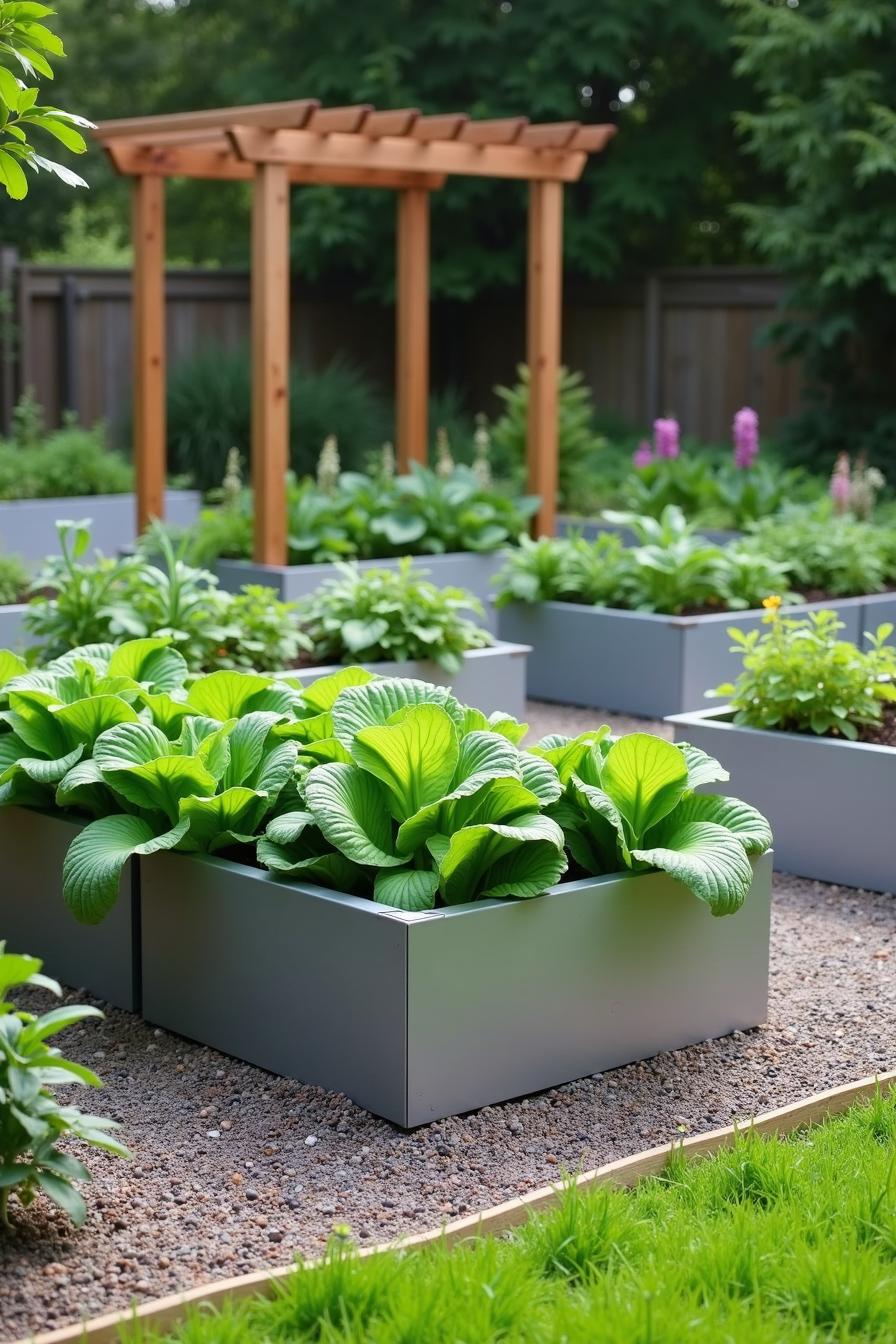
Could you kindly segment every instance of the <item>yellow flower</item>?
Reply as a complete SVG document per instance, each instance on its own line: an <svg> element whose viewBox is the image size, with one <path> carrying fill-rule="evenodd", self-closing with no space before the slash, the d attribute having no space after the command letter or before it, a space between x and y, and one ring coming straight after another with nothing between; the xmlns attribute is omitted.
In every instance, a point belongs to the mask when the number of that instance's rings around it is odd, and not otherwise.
<svg viewBox="0 0 896 1344"><path fill-rule="evenodd" d="M774 594L763 599L762 606L768 611L776 613L780 608L782 604L782 598L778 595Z"/></svg>

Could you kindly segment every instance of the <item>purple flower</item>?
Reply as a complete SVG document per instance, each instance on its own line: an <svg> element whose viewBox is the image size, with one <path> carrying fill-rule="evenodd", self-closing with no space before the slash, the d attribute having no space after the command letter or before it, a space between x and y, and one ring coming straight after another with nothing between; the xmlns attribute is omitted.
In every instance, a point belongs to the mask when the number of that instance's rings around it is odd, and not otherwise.
<svg viewBox="0 0 896 1344"><path fill-rule="evenodd" d="M646 440L642 440L633 454L632 461L635 468L640 470L650 465L654 462L654 454L651 444Z"/></svg>
<svg viewBox="0 0 896 1344"><path fill-rule="evenodd" d="M735 466L740 469L748 469L752 467L759 453L759 443L758 414L750 407L743 407L735 415L733 425L734 457Z"/></svg>
<svg viewBox="0 0 896 1344"><path fill-rule="evenodd" d="M660 459L673 459L678 457L680 449L679 442L680 431L678 422L673 418L660 418L654 421L654 440L656 457Z"/></svg>

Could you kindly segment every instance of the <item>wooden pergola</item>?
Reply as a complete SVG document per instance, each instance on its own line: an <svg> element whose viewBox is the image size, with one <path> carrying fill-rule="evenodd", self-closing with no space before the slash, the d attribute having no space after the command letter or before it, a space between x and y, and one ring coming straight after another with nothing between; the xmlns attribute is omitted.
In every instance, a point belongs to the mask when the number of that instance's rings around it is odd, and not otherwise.
<svg viewBox="0 0 896 1344"><path fill-rule="evenodd" d="M368 105L322 108L316 100L303 100L102 122L95 132L119 173L133 177L134 304L134 440L139 528L163 514L166 467L165 380L165 251L164 178L179 177L253 181L252 244L252 475L255 515L254 558L259 563L282 564L287 554L285 476L289 459L289 395L290 187L296 183L388 188L398 192L397 229L396 394L397 456L400 469L427 459L429 361L429 195L454 174L529 181L527 305L527 356L531 380L527 446L529 487L542 501L535 523L540 532L553 533L557 482L557 394L561 325L563 184L579 179L588 155L603 150L616 127L568 122L532 125L523 117L475 121L463 114L421 115L416 109L376 110Z"/></svg>

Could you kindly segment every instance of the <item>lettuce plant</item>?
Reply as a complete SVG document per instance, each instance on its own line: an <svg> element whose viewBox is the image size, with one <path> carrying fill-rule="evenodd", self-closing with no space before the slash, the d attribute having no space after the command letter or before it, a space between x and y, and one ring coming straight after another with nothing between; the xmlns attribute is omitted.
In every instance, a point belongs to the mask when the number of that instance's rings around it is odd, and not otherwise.
<svg viewBox="0 0 896 1344"><path fill-rule="evenodd" d="M87 1006L63 1006L39 1016L14 1007L7 994L17 986L46 989L60 998L60 985L40 973L42 964L38 959L6 952L4 942L0 941L0 1223L9 1227L8 1206L12 1194L27 1208L41 1191L66 1212L77 1227L85 1221L86 1206L74 1183L91 1179L83 1163L57 1145L69 1137L119 1156L129 1156L128 1151L112 1134L118 1125L113 1121L83 1113L74 1106L59 1104L51 1089L76 1084L99 1088L102 1082L89 1068L63 1057L60 1050L47 1042L62 1030L83 1020L103 1017L98 1009Z"/></svg>
<svg viewBox="0 0 896 1344"><path fill-rule="evenodd" d="M567 865L562 830L541 809L561 795L554 766L521 752L515 742L523 728L514 721L464 708L443 688L408 679L382 679L341 687L325 713L324 737L315 754L332 757L315 764L299 785L305 807L300 812L275 819L258 849L259 860L280 873L306 874L308 840L317 852L321 838L365 875L375 901L417 912L432 908L438 898L447 905L490 897L538 895L559 880Z"/></svg>
<svg viewBox="0 0 896 1344"><path fill-rule="evenodd" d="M863 650L837 636L844 626L834 611L812 612L800 620L781 616L777 597L767 599L766 629L746 632L733 627L728 632L733 641L732 650L741 656L743 667L735 682L723 684L706 694L727 698L733 707L735 723L755 728L840 736L853 740L880 722L884 705L896 701L896 649L887 642L893 632L893 624L883 623L874 635L865 633L870 646Z"/></svg>
<svg viewBox="0 0 896 1344"><path fill-rule="evenodd" d="M493 644L490 634L462 613L482 614L481 604L469 593L455 587L438 587L424 578L425 570L413 569L410 557L404 557L396 569L359 569L357 565L337 564L337 576L322 583L316 591L296 603L296 617L317 662L384 661L430 659L452 674L461 667L465 651Z"/></svg>
<svg viewBox="0 0 896 1344"><path fill-rule="evenodd" d="M547 813L562 827L569 853L582 874L614 873L624 869L637 873L660 869L680 881L716 915L732 914L741 906L753 879L749 857L769 849L772 839L768 822L756 809L736 799L696 793L700 786L730 778L717 761L690 744L674 744L653 735L635 732L613 741L606 726L573 739L553 735L542 740L531 752L554 766L563 789L562 797L547 807Z"/></svg>

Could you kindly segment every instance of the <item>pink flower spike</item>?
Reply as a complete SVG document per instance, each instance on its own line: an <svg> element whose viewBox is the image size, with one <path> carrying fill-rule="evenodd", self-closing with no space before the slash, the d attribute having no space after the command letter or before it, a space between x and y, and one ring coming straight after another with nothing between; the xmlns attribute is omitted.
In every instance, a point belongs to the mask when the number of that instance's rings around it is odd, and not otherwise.
<svg viewBox="0 0 896 1344"><path fill-rule="evenodd" d="M633 454L632 461L635 468L640 470L652 464L655 460L653 450L651 444L646 440L642 440Z"/></svg>
<svg viewBox="0 0 896 1344"><path fill-rule="evenodd" d="M654 423L654 443L657 458L673 459L679 457L680 447L679 440L680 430L677 419L671 418L658 418Z"/></svg>
<svg viewBox="0 0 896 1344"><path fill-rule="evenodd" d="M850 459L848 453L842 451L837 458L830 482L830 494L836 514L842 514L848 512L851 501L851 472Z"/></svg>
<svg viewBox="0 0 896 1344"><path fill-rule="evenodd" d="M750 407L743 407L735 415L733 425L734 457L735 466L740 469L748 469L752 467L759 453L759 426L758 414Z"/></svg>

